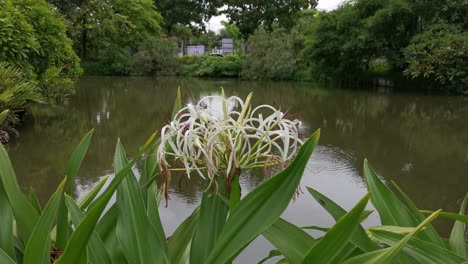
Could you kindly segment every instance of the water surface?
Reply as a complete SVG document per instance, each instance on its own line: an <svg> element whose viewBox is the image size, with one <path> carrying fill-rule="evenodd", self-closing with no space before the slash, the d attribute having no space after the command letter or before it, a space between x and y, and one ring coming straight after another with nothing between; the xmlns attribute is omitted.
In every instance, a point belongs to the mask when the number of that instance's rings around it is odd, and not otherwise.
<svg viewBox="0 0 468 264"><path fill-rule="evenodd" d="M112 161L116 140L120 138L130 155L135 152L154 131L162 127L171 111L177 88L181 87L185 103L195 101L203 96L219 94L221 85L227 94L245 97L249 92L254 91L253 105L268 103L302 120L308 134L321 127L321 140L309 163L302 181L302 187L310 186L330 197L343 207L349 210L366 192L362 172L363 159L367 158L387 183L394 181L412 198L419 208L457 211L468 188L468 98L382 91L324 89L316 87L309 83L245 82L234 80L211 80L159 78L84 77L78 84L76 95L72 97L69 105L62 108L37 108L20 129L21 137L9 146L9 152L19 180L25 191L32 186L43 202L51 195L65 174L68 158L84 134L92 128L96 128L91 146L77 177L75 195L79 197L103 176L112 174ZM200 203L201 181L193 176L191 181L184 181L180 189L175 182L171 189L169 206L161 209L161 216L168 235ZM297 225L331 226L332 218L305 192L285 212L284 217ZM271 246L261 237L238 258L237 263L253 263L267 254ZM246 173L240 182L245 194L265 179L260 174ZM449 222L439 221L437 226L444 235L448 236L451 226ZM377 216L373 214L365 224L369 226L378 224Z"/></svg>

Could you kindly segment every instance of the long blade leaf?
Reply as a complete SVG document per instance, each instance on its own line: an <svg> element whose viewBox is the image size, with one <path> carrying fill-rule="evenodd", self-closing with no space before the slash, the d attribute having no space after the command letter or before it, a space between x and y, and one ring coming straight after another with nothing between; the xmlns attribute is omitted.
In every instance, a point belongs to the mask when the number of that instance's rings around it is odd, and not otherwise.
<svg viewBox="0 0 468 264"><path fill-rule="evenodd" d="M63 254L56 262L56 264L71 263L80 257L81 252L86 249L86 246L91 235L102 213L113 194L121 182L128 174L144 152L145 152L153 141L157 133L154 133L137 154L134 159L130 162L120 171L115 176L109 186L89 210L83 219L73 233L67 245Z"/></svg>
<svg viewBox="0 0 468 264"><path fill-rule="evenodd" d="M451 233L449 240L449 245L451 249L452 250L458 254L466 258L468 257L467 246L465 243L465 223L461 221L456 221L452 230ZM467 193L462 203L459 215L465 215L465 211L468 201L468 195Z"/></svg>
<svg viewBox="0 0 468 264"><path fill-rule="evenodd" d="M275 223L265 230L262 234L274 247L278 249L285 258L291 263L300 263L303 261L309 250L316 242L314 238L295 225L292 224L281 218L279 218Z"/></svg>
<svg viewBox="0 0 468 264"><path fill-rule="evenodd" d="M136 178L131 170L127 177L123 179L117 190L117 199L116 204L119 212L117 226L117 235L124 251L128 258L136 263L168 263L167 257L164 253L163 246L158 238L154 229L147 216L146 211L145 203L142 196ZM114 163L114 167L116 173L122 169L128 163L124 148L119 140L115 152Z"/></svg>
<svg viewBox="0 0 468 264"><path fill-rule="evenodd" d="M65 184L64 193L71 195L73 184L75 180L75 177L80 167L89 146L93 133L94 129L91 129L83 138L80 143L74 151L68 163L67 174L67 180ZM68 211L63 198L60 204L57 220L56 237L56 247L63 249L68 241L70 235L71 229L68 218Z"/></svg>
<svg viewBox="0 0 468 264"><path fill-rule="evenodd" d="M354 208L339 220L336 223L325 235L325 236L310 249L305 259L304 263L322 263L326 264L332 262L332 260L336 258L347 245L353 234L360 224L361 216L369 200L370 194L368 194L362 198Z"/></svg>
<svg viewBox="0 0 468 264"><path fill-rule="evenodd" d="M198 206L189 217L182 222L173 234L168 240L169 258L171 264L185 264L187 261L189 255L189 251L192 238L197 225L198 225L200 213L200 209Z"/></svg>
<svg viewBox="0 0 468 264"><path fill-rule="evenodd" d="M108 264L112 263L108 253L101 239L97 233L94 231L89 240L89 243L87 248L88 250L89 259L91 263ZM70 213L71 218L74 225L77 226L81 221L84 215L83 213L73 199L73 198L68 195L65 195L65 202Z"/></svg>
<svg viewBox="0 0 468 264"><path fill-rule="evenodd" d="M275 176L266 181L251 192L230 212L230 215L209 257L205 263L225 263L231 260L243 248L255 238L273 224L287 207L297 188L305 168L318 141L320 134L320 130L318 130L304 144L301 148L295 160L284 170Z"/></svg>
<svg viewBox="0 0 468 264"><path fill-rule="evenodd" d="M50 231L53 225L57 212L60 202L65 182L66 181L62 181L62 182L45 207L43 212L39 219L29 240L25 249L24 254L23 263L26 264L50 264L50 254L51 244Z"/></svg>
<svg viewBox="0 0 468 264"><path fill-rule="evenodd" d="M8 154L2 144L0 144L0 180L2 183L4 193L8 199L15 219L18 231L24 243L25 243L29 240L30 236L34 229L39 218L39 215L23 194L20 188Z"/></svg>

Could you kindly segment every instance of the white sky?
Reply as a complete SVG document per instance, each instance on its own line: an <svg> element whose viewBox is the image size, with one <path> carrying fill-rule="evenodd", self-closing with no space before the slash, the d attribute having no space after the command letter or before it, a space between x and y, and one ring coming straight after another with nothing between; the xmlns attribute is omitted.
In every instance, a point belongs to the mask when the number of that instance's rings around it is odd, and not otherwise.
<svg viewBox="0 0 468 264"><path fill-rule="evenodd" d="M343 2L345 0L319 0L318 4L317 9L321 10L325 10L329 11L337 8L339 4ZM212 30L217 32L218 31L224 27L221 25L221 21L225 20L226 21L228 20L226 16L224 14L219 16L218 16L211 18L211 19L207 24L207 29Z"/></svg>

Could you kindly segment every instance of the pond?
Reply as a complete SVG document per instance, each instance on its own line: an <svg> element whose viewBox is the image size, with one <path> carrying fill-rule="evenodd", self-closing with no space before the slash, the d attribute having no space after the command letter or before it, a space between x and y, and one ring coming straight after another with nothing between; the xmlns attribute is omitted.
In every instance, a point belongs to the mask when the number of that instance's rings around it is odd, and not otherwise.
<svg viewBox="0 0 468 264"><path fill-rule="evenodd" d="M24 125L19 127L20 137L9 146L9 152L19 180L26 192L31 185L45 203L65 174L67 161L82 136L92 128L96 129L89 151L77 177L75 195L79 197L103 176L112 175L113 154L116 142L119 137L131 156L154 131L161 128L170 114L178 85L182 90L184 103L195 101L205 95L220 94L220 86L224 87L226 94L246 97L249 92L254 92L253 105L268 103L302 120L308 134L321 127L320 143L311 158L301 184L303 192L286 210L283 217L300 226L313 225L328 227L334 222L305 190L305 186L310 186L327 195L347 210L352 207L366 192L362 174L363 159L367 158L387 183L394 181L406 191L419 208L458 211L462 199L468 190L468 98L448 96L382 91L325 89L306 83L282 82L250 82L234 80L212 80L160 78L85 77L77 83L77 92L66 107L46 108L37 108L28 116ZM202 189L201 181L193 176L191 181L182 181L180 188L175 182L171 188L169 206L161 208L161 216L168 235L198 205ZM264 238L259 238L237 259L237 263L253 263L267 254L270 247ZM248 173L241 180L242 189L245 194L265 179L261 174ZM449 235L451 224L440 220L436 223L438 228L445 236ZM378 217L374 214L364 223L368 226L378 224Z"/></svg>

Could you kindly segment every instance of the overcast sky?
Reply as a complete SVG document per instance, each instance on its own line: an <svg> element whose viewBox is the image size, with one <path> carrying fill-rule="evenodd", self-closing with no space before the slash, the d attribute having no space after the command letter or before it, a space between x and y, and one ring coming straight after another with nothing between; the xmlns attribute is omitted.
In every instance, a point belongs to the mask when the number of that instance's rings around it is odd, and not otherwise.
<svg viewBox="0 0 468 264"><path fill-rule="evenodd" d="M345 0L319 0L318 4L317 9L321 10L325 10L329 11L337 8L340 3L344 1ZM220 22L224 20L227 21L227 17L224 15L220 15L222 16L217 16L212 18L208 23L207 26L209 30L218 31L223 28L223 27Z"/></svg>

